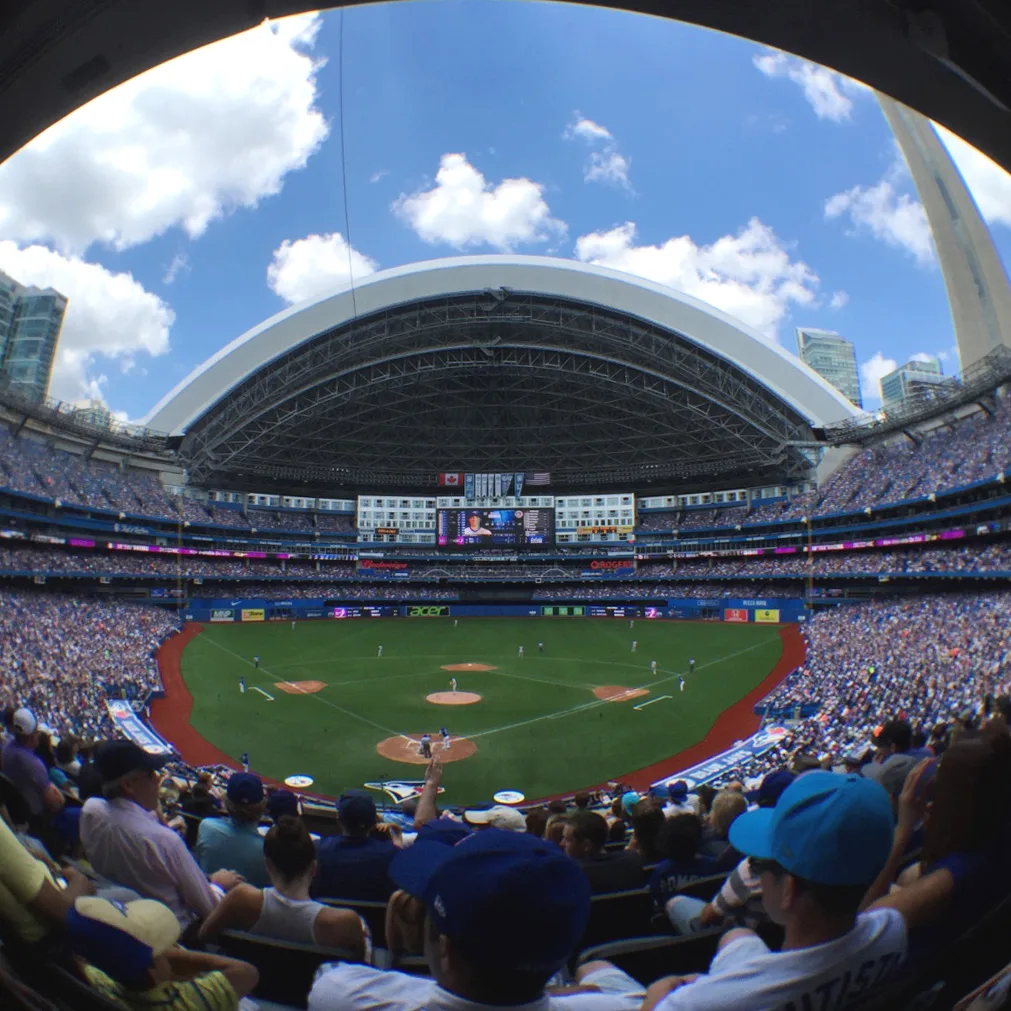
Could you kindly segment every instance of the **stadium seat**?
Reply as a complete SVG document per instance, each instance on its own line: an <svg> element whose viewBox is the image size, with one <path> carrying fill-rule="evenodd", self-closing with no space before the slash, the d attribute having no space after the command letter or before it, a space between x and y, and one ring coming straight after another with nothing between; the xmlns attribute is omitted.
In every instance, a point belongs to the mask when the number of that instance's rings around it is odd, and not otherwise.
<svg viewBox="0 0 1011 1011"><path fill-rule="evenodd" d="M728 874L720 874L702 878L688 884L677 890L677 894L706 901L710 901L719 891L727 879Z"/></svg>
<svg viewBox="0 0 1011 1011"><path fill-rule="evenodd" d="M252 996L298 1008L304 1008L317 970L322 963L360 961L354 954L343 949L332 949L271 939L241 931L223 931L218 942L223 954L251 963L259 969L260 980Z"/></svg>
<svg viewBox="0 0 1011 1011"><path fill-rule="evenodd" d="M84 981L63 967L54 963L47 966L45 973L35 984L47 998L69 1011L122 1011L123 1005L108 999L92 988Z"/></svg>
<svg viewBox="0 0 1011 1011"><path fill-rule="evenodd" d="M648 888L592 896L589 920L579 948L631 937L638 937L649 931L652 908L652 897Z"/></svg>
<svg viewBox="0 0 1011 1011"><path fill-rule="evenodd" d="M328 906L350 909L359 914L369 927L374 947L386 948L385 924L387 903L380 901L356 900L346 900L331 898L320 898L319 901Z"/></svg>
<svg viewBox="0 0 1011 1011"><path fill-rule="evenodd" d="M639 936L586 948L579 953L578 964L596 960L608 960L645 986L664 976L705 972L716 952L722 930L714 929L683 937L655 936Z"/></svg>
<svg viewBox="0 0 1011 1011"><path fill-rule="evenodd" d="M30 820L30 810L27 801L13 782L4 774L0 772L0 807L5 808L12 824L16 826L26 826Z"/></svg>

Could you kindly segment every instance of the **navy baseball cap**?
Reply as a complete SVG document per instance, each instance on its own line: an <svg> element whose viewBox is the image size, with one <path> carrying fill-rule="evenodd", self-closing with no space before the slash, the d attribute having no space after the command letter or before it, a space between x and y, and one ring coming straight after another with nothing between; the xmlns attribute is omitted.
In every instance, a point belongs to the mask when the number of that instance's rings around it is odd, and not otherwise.
<svg viewBox="0 0 1011 1011"><path fill-rule="evenodd" d="M154 754L147 752L131 741L127 740L116 740L103 743L97 748L94 757L94 763L104 783L109 783L139 769L159 770L170 760L167 754Z"/></svg>
<svg viewBox="0 0 1011 1011"><path fill-rule="evenodd" d="M234 772L227 782L226 793L227 799L233 803L244 805L255 805L264 800L264 792L262 780L254 774L245 772Z"/></svg>
<svg viewBox="0 0 1011 1011"><path fill-rule="evenodd" d="M796 778L795 774L786 768L781 768L768 773L763 779L757 791L756 799L759 807L774 807L778 802L780 797Z"/></svg>
<svg viewBox="0 0 1011 1011"><path fill-rule="evenodd" d="M298 798L293 792L283 789L277 789L272 792L268 798L266 808L266 815L275 821L284 816L299 817L299 809Z"/></svg>
<svg viewBox="0 0 1011 1011"><path fill-rule="evenodd" d="M367 791L359 789L351 789L344 792L340 797L337 803L337 809L342 825L347 829L370 829L377 823L377 811L373 797Z"/></svg>
<svg viewBox="0 0 1011 1011"><path fill-rule="evenodd" d="M450 846L455 845L472 834L467 825L449 818L438 818L422 825L417 834L417 841L426 840L438 842Z"/></svg>
<svg viewBox="0 0 1011 1011"><path fill-rule="evenodd" d="M474 834L453 847L419 837L411 847L398 853L390 864L389 877L399 887L422 900L437 930L451 939L455 946L479 967L553 973L565 963L581 940L590 912L590 885L580 866L554 844L530 835L490 828Z"/></svg>
<svg viewBox="0 0 1011 1011"><path fill-rule="evenodd" d="M687 783L683 780L679 780L668 784L668 795L671 800L676 803L682 803L687 799L688 793L688 788Z"/></svg>
<svg viewBox="0 0 1011 1011"><path fill-rule="evenodd" d="M840 886L869 885L885 865L892 846L894 824L890 799L881 785L857 775L815 770L799 776L783 792L774 808L763 808L742 814L731 825L729 835L730 844L743 854L760 859L773 860L790 873L813 883Z"/></svg>

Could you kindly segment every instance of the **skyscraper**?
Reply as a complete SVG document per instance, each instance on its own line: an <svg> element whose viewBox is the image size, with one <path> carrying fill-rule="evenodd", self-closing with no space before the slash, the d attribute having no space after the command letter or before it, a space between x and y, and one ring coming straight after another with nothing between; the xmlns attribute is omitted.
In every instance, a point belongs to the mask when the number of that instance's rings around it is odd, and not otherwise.
<svg viewBox="0 0 1011 1011"><path fill-rule="evenodd" d="M882 377L880 381L882 404L885 411L893 410L934 399L943 386L954 380L943 376L941 365L937 359L931 359L911 360L892 372Z"/></svg>
<svg viewBox="0 0 1011 1011"><path fill-rule="evenodd" d="M42 289L23 285L0 272L0 377L10 382L16 390L41 400L47 394L57 345L67 305L67 297L51 288Z"/></svg>
<svg viewBox="0 0 1011 1011"><path fill-rule="evenodd" d="M967 369L999 346L1011 346L1011 286L987 227L959 172L928 119L887 97L879 94L879 101L907 163L929 222L946 287L955 330L961 368Z"/></svg>
<svg viewBox="0 0 1011 1011"><path fill-rule="evenodd" d="M863 407L854 345L837 333L813 328L797 327L798 357L844 395L857 407Z"/></svg>

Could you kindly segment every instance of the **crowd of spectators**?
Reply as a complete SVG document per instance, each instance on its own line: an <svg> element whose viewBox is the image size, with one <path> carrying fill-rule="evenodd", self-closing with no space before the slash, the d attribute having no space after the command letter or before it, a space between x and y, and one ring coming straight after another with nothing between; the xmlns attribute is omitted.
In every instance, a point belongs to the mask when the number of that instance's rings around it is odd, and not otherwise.
<svg viewBox="0 0 1011 1011"><path fill-rule="evenodd" d="M142 699L161 686L153 651L177 628L173 615L160 609L61 595L0 590L0 700L27 706L57 735L72 734L90 740L111 733L113 725L107 714L105 699Z"/></svg>

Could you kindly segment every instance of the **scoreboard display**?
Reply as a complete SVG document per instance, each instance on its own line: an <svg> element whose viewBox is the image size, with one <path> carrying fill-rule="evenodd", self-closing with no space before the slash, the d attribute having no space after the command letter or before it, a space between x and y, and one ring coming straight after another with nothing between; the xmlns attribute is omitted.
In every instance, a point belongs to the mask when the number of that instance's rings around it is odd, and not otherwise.
<svg viewBox="0 0 1011 1011"><path fill-rule="evenodd" d="M439 546L474 547L544 545L554 543L554 510L545 508L490 509L482 508L454 508L437 511L437 541Z"/></svg>
<svg viewBox="0 0 1011 1011"><path fill-rule="evenodd" d="M548 616L582 617L584 614L584 606L580 605L543 605L541 608L541 616Z"/></svg>
<svg viewBox="0 0 1011 1011"><path fill-rule="evenodd" d="M641 618L651 619L659 617L661 612L659 608L651 606L642 607L638 606L625 606L591 605L588 609L589 616L594 617L628 618L628 619Z"/></svg>
<svg viewBox="0 0 1011 1011"><path fill-rule="evenodd" d="M399 609L394 606L370 606L366 605L358 606L332 606L331 602L327 601L327 614L334 619L394 617L399 615Z"/></svg>

